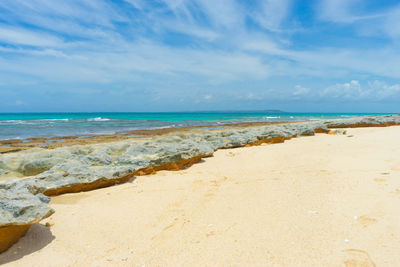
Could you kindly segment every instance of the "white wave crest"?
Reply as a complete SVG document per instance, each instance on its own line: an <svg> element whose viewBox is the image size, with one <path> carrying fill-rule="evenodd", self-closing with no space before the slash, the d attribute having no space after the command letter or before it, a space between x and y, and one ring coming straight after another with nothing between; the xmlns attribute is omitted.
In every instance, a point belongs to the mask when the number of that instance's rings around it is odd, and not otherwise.
<svg viewBox="0 0 400 267"><path fill-rule="evenodd" d="M88 121L108 121L111 119L107 118L98 117L94 118L88 119Z"/></svg>
<svg viewBox="0 0 400 267"><path fill-rule="evenodd" d="M266 116L263 118L268 119L277 119L281 117L279 116Z"/></svg>

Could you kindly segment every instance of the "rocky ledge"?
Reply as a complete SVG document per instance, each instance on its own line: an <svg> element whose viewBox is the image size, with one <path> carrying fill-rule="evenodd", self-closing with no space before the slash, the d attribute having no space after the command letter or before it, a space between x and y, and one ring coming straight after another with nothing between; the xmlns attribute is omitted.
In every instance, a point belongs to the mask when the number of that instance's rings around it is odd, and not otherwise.
<svg viewBox="0 0 400 267"><path fill-rule="evenodd" d="M389 126L400 125L400 115L383 115L379 116L373 116L363 117L344 119L328 120L323 123L329 128L348 128L371 127L385 127Z"/></svg>
<svg viewBox="0 0 400 267"><path fill-rule="evenodd" d="M0 252L8 247L27 231L30 225L54 213L47 205L49 200L46 196L90 190L128 181L134 176L147 174L160 170L178 170L189 166L201 160L201 158L211 156L215 150L219 149L255 145L263 143L278 143L297 136L309 136L318 133L332 133L331 128L341 128L400 125L400 116L396 115L380 116L297 123L285 123L272 125L245 127L237 127L208 130L193 130L182 132L175 132L163 135L98 144L78 145L53 149L34 148L27 150L9 154L0 154L0 177L4 182L0 184L0 240L9 240L0 243Z"/></svg>
<svg viewBox="0 0 400 267"><path fill-rule="evenodd" d="M4 251L17 241L20 237L24 235L32 224L36 223L54 213L54 210L47 205L50 199L42 194L32 194L27 188L21 187L11 187L4 185L0 185L0 252Z"/></svg>

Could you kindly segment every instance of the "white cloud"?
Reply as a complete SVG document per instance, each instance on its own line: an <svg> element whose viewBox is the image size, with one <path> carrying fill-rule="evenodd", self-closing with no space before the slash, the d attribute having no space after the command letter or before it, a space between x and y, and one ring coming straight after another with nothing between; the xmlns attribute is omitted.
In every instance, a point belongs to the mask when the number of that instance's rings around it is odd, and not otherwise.
<svg viewBox="0 0 400 267"><path fill-rule="evenodd" d="M48 50L42 50L42 54L46 52L49 57L40 57L39 51L31 50L29 57L20 57L18 61L7 58L2 59L0 65L0 72L18 72L22 74L35 76L46 81L61 82L74 82L78 81L99 82L143 81L142 74L148 74L161 76L165 79L181 79L187 76L201 78L203 82L214 84L249 79L263 79L269 75L269 67L261 61L258 57L238 52L223 52L219 51L175 48L171 48L159 45L152 42L144 42L140 43L130 43L116 51L71 51L65 56L58 55L56 51Z"/></svg>
<svg viewBox="0 0 400 267"><path fill-rule="evenodd" d="M371 88L372 96L379 100L381 100L388 99L396 97L400 97L400 84L396 84L390 85L382 81L374 80L376 81L370 82L368 83L368 87Z"/></svg>
<svg viewBox="0 0 400 267"><path fill-rule="evenodd" d="M325 20L334 22L345 23L351 23L363 18L353 14L353 10L358 4L362 3L362 0L323 0L319 2L318 11L319 18Z"/></svg>
<svg viewBox="0 0 400 267"><path fill-rule="evenodd" d="M288 14L289 8L291 4L291 0L263 0L258 2L257 8L259 9L254 15L255 19L259 22L261 26L271 31L279 31L282 23Z"/></svg>
<svg viewBox="0 0 400 267"><path fill-rule="evenodd" d="M320 94L322 97L329 98L353 99L357 99L361 98L366 95L366 93L361 87L360 83L356 80L349 81L351 82L341 84L337 84L330 86L323 90Z"/></svg>
<svg viewBox="0 0 400 267"><path fill-rule="evenodd" d="M249 51L254 51L270 55L281 55L285 54L285 51L279 47L278 43L265 36L258 36L254 35L256 36L248 37L245 36L241 39L243 39L242 44L242 49Z"/></svg>
<svg viewBox="0 0 400 267"><path fill-rule="evenodd" d="M195 37L204 39L208 41L213 41L221 35L216 31L208 29L204 27L200 27L196 25L191 25L186 22L182 22L172 21L171 21L166 20L161 22L166 24L162 25L167 29L177 32L186 34Z"/></svg>
<svg viewBox="0 0 400 267"><path fill-rule="evenodd" d="M371 9L365 11L364 6L366 5L366 1L358 0L322 0L319 4L317 9L318 17L322 20L337 23L348 24L352 24L360 35L387 36L391 38L398 39L400 36L400 5L391 6L381 10Z"/></svg>
<svg viewBox="0 0 400 267"><path fill-rule="evenodd" d="M364 87L358 80L353 80L347 83L337 84L333 85L326 88L320 92L320 97L325 98L332 98L346 100L352 100L356 101L361 100L387 100L394 97L399 98L400 96L400 84L389 85L385 82L376 80L372 82L368 82Z"/></svg>
<svg viewBox="0 0 400 267"><path fill-rule="evenodd" d="M295 88L295 89L292 94L294 95L292 96L302 96L306 95L310 92L310 88L307 88L300 85L296 85Z"/></svg>
<svg viewBox="0 0 400 267"><path fill-rule="evenodd" d="M393 9L386 14L385 14L384 18L385 18L383 23L382 26L382 30L387 34L393 38L397 39L400 38L400 6L397 6L399 7Z"/></svg>
<svg viewBox="0 0 400 267"><path fill-rule="evenodd" d="M237 1L233 0L217 0L219 1L211 0L202 0L197 2L202 8L207 17L217 26L221 26L227 28L231 28L235 27L242 26L244 19L243 8L239 5ZM238 31L238 28L234 29Z"/></svg>
<svg viewBox="0 0 400 267"><path fill-rule="evenodd" d="M52 35L41 32L37 32L15 27L11 27L0 24L0 41L4 43L12 44L33 46L44 47L56 47L62 45L63 43L62 39L56 37Z"/></svg>
<svg viewBox="0 0 400 267"><path fill-rule="evenodd" d="M295 81L283 92L277 89L260 92L263 86L240 95L249 100L271 99L275 93L281 98L296 99L303 97L329 97L343 99L370 97L374 94L383 99L398 94L398 85L383 85L375 82L363 87L360 76L400 78L400 54L398 48L390 45L374 49L313 46L301 49L290 43L286 28L293 0L274 0L258 1L255 8L236 0L160 0L155 7L144 0L125 0L135 8L133 13L118 8L112 1L98 0L72 0L68 1L54 0L2 0L0 4L0 15L7 11L7 16L2 16L11 26L0 25L0 41L8 45L0 46L0 70L3 78L10 74L38 82L69 83L87 82L96 84L109 83L124 83L135 84L141 82L152 88L157 81L179 84L182 80L206 86L241 81L261 81L273 76L290 81L305 76L320 79L358 79L347 83L333 85L319 92L307 84L292 86L299 83ZM400 8L378 14L360 14L353 10L361 0L323 0L319 6L320 18L327 21L344 24L381 18L383 13L388 14L385 23L376 26L391 36L400 36ZM172 32L187 35L179 45L169 44L180 41L162 39ZM246 27L248 18L258 23L268 31ZM120 23L124 25L124 31L117 28ZM23 30L21 24L33 26ZM19 84L15 79L7 84Z"/></svg>
<svg viewBox="0 0 400 267"><path fill-rule="evenodd" d="M137 9L142 10L147 6L146 4L146 0L123 0L128 3L129 3Z"/></svg>

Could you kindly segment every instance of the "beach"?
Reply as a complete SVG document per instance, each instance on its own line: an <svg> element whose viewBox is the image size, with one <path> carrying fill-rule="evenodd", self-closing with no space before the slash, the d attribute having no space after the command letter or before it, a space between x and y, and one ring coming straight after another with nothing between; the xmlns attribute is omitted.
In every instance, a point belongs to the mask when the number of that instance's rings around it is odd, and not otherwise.
<svg viewBox="0 0 400 267"><path fill-rule="evenodd" d="M71 0L67 1L33 0L0 0L0 267L129 266L283 266L400 267L400 11L400 1L290 0L247 1L239 0L121 0Z"/></svg>
<svg viewBox="0 0 400 267"><path fill-rule="evenodd" d="M16 244L0 255L0 264L8 266L232 266L397 266L400 262L400 210L400 127L394 127L346 129L346 134L334 135L320 134L288 140L284 143L217 150L213 155L186 169L177 171L160 171L151 175L134 177L126 183L92 191L51 197L50 206L57 211L51 216L32 226L25 236Z"/></svg>

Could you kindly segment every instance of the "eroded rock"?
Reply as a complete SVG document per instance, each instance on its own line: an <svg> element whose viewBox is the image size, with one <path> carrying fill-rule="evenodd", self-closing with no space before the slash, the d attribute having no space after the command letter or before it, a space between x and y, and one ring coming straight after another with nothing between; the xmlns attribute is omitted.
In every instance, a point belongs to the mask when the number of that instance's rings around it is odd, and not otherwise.
<svg viewBox="0 0 400 267"><path fill-rule="evenodd" d="M36 148L16 153L0 155L0 167L3 172L17 173L21 177L32 176L26 179L20 180L15 182L38 193L52 194L66 192L76 192L80 190L90 190L98 187L102 187L129 180L135 172L153 169L157 166L163 166L168 169L174 169L171 164L179 162L193 162L189 159L196 159L209 156L217 149L239 147L249 145L259 145L263 143L279 143L296 136L309 136L318 133L329 133L331 128L335 127L342 128L360 125L389 125L400 124L400 116L394 115L332 120L300 123L294 123L267 125L240 128L227 128L216 130L196 130L184 132L176 132L169 134L138 139L131 139L99 144L78 145L53 149L46 149Z"/></svg>
<svg viewBox="0 0 400 267"><path fill-rule="evenodd" d="M363 117L344 119L337 119L324 121L324 124L329 128L344 128L367 127L383 127L395 125L400 125L400 116L398 115L382 115L380 116L373 116Z"/></svg>
<svg viewBox="0 0 400 267"><path fill-rule="evenodd" d="M26 188L14 186L11 184L0 184L0 252L4 251L16 242L24 235L31 225L36 223L54 213L55 211L48 206L50 199L42 194L33 194Z"/></svg>
<svg viewBox="0 0 400 267"><path fill-rule="evenodd" d="M8 240L0 244L0 252L14 242L25 233L31 224L51 215L54 211L47 206L49 199L44 195L53 195L90 190L128 181L135 175L145 175L162 169L175 170L185 168L205 157L211 156L215 150L267 143L279 143L297 136L309 136L318 133L329 133L329 129L340 128L400 125L400 116L394 115L310 122L267 125L247 127L227 128L215 130L196 130L184 132L177 132L138 139L127 139L118 141L96 144L77 145L51 149L35 148L8 154L0 154L0 178L7 173L16 174L16 178L9 182L0 184L0 240Z"/></svg>

